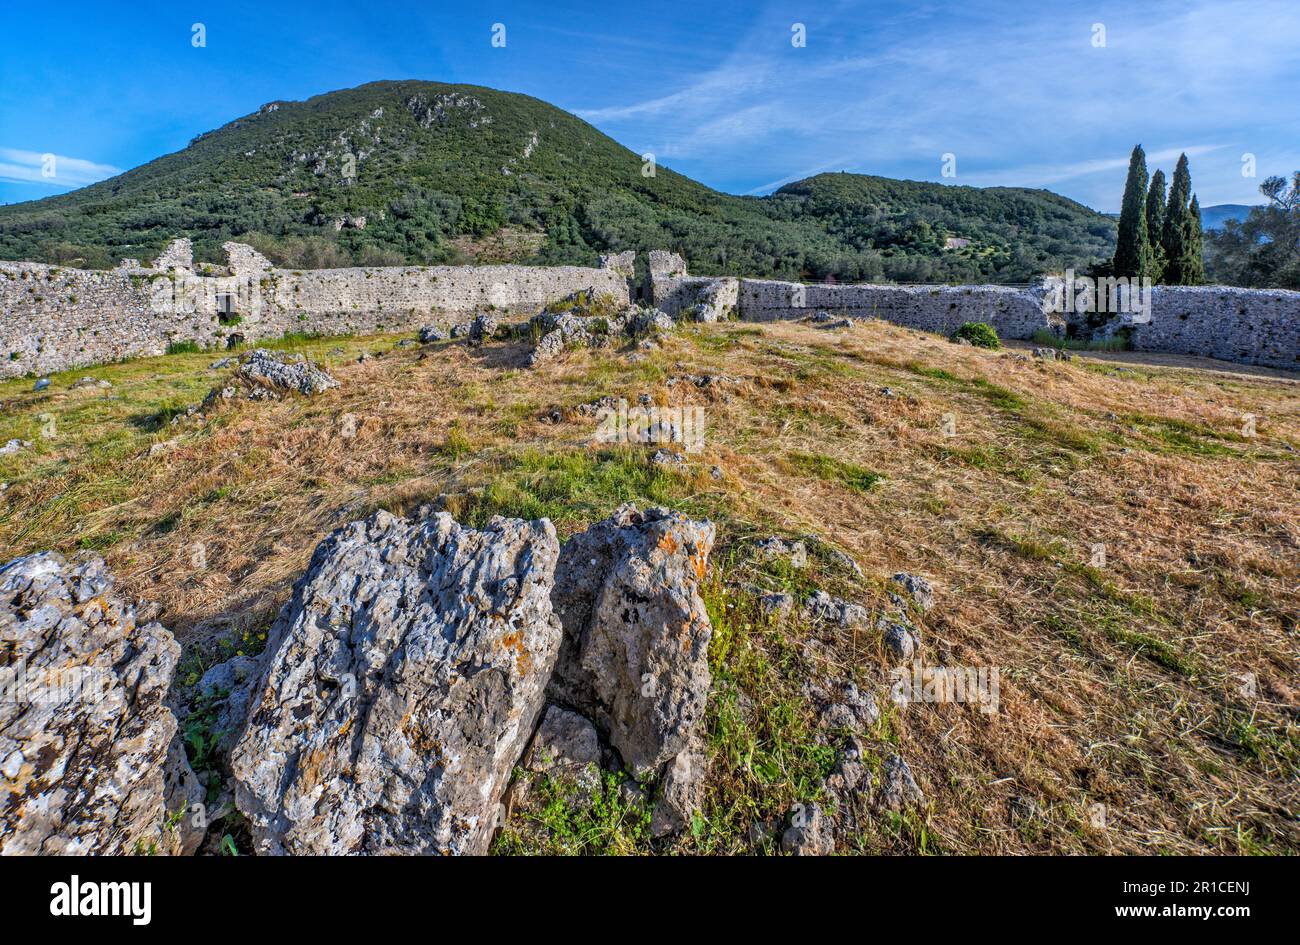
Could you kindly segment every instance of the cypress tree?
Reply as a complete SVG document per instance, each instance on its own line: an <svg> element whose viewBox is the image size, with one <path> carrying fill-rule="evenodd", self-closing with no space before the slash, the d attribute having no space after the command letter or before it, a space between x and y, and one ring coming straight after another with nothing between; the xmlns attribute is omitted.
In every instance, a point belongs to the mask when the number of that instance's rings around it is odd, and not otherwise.
<svg viewBox="0 0 1300 945"><path fill-rule="evenodd" d="M1202 222L1198 199L1194 194L1188 209L1185 245L1185 253L1182 268L1183 285L1199 285L1204 283L1204 266L1202 244Z"/></svg>
<svg viewBox="0 0 1300 945"><path fill-rule="evenodd" d="M1188 203L1190 196L1190 174L1186 155L1182 154L1177 163L1169 193L1162 233L1162 247L1164 251L1165 263L1163 282L1170 285L1185 285L1183 274L1183 264L1187 257L1188 219L1189 212Z"/></svg>
<svg viewBox="0 0 1300 945"><path fill-rule="evenodd" d="M1150 275L1150 261L1145 204L1148 181L1144 151L1139 144L1134 148L1130 161L1118 227L1117 245L1113 261L1113 272L1114 276L1141 277Z"/></svg>
<svg viewBox="0 0 1300 945"><path fill-rule="evenodd" d="M1166 196L1166 181L1162 170L1158 169L1152 174L1146 202L1146 214L1147 230L1151 261L1151 277L1154 282L1160 282L1165 266L1165 258L1162 243Z"/></svg>

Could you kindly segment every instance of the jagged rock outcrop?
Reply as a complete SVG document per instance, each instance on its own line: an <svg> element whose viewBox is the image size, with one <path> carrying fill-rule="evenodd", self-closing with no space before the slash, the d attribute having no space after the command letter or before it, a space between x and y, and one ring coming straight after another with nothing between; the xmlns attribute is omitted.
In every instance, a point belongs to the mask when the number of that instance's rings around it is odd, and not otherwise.
<svg viewBox="0 0 1300 945"><path fill-rule="evenodd" d="M568 350L610 347L620 335L632 340L674 329L676 324L670 316L656 309L629 306L612 313L598 304L580 300L573 303L573 307L562 311L543 311L532 318L526 328L538 340L528 358L528 366L537 366ZM589 299L584 292L580 299Z"/></svg>
<svg viewBox="0 0 1300 945"><path fill-rule="evenodd" d="M69 854L194 853L206 829L198 805L204 796L176 736L177 721L165 702L181 649L170 633L158 623L137 624L133 605L113 593L113 582L101 558L89 558L73 563L52 552L22 557L0 567L0 763L4 799L0 806L0 854Z"/></svg>
<svg viewBox="0 0 1300 945"><path fill-rule="evenodd" d="M257 349L246 356L239 370L240 376L246 380L276 391L296 391L305 395L319 394L339 385L334 378L305 359L296 359L263 349Z"/></svg>
<svg viewBox="0 0 1300 945"><path fill-rule="evenodd" d="M714 526L665 509L639 510L626 504L609 518L570 538L561 551L552 601L564 628L564 641L550 689L553 700L576 709L597 723L634 778L664 778L656 818L662 832L679 827L690 814L704 770L704 760L697 741L711 679L706 655L712 627L699 592L714 539Z"/></svg>
<svg viewBox="0 0 1300 945"><path fill-rule="evenodd" d="M369 519L343 527L322 542L272 629L267 661L248 711L248 722L231 758L238 806L248 817L258 852L280 854L485 853L500 820L500 797L532 732L560 643L560 626L552 614L550 596L559 546L551 523L494 518L483 531L460 527L446 512L412 522L380 511Z"/></svg>

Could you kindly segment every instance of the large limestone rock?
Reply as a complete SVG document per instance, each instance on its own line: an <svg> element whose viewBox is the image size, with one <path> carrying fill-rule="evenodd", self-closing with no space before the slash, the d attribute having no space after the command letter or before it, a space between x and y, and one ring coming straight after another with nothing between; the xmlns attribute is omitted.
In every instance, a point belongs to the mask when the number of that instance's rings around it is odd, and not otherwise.
<svg viewBox="0 0 1300 945"><path fill-rule="evenodd" d="M192 853L203 839L202 792L176 736L177 723L165 700L181 649L170 633L158 623L137 624L133 607L113 593L113 583L102 560L94 557L72 564L53 552L18 558L0 569L0 854L71 854Z"/></svg>
<svg viewBox="0 0 1300 945"><path fill-rule="evenodd" d="M663 508L642 512L627 504L610 517L568 540L561 553L552 600L564 627L564 642L550 691L557 702L576 708L598 724L635 778L665 777L667 790L660 793L667 806L656 814L664 830L681 825L689 811L680 808L696 799L704 765L698 749L698 733L710 684L707 650L712 628L699 590L715 535L712 523L695 521Z"/></svg>
<svg viewBox="0 0 1300 945"><path fill-rule="evenodd" d="M239 375L249 381L270 389L295 391L308 396L323 393L339 384L334 378L305 359L294 360L279 353L257 348L247 356L240 367Z"/></svg>
<svg viewBox="0 0 1300 945"><path fill-rule="evenodd" d="M267 665L250 701L247 724L231 758L238 806L250 820L258 852L275 854L486 853L498 821L501 795L532 732L560 643L560 628L551 611L550 595L559 547L552 524L494 518L482 532L461 527L445 512L414 522L383 512L340 529L323 542L272 629Z"/></svg>

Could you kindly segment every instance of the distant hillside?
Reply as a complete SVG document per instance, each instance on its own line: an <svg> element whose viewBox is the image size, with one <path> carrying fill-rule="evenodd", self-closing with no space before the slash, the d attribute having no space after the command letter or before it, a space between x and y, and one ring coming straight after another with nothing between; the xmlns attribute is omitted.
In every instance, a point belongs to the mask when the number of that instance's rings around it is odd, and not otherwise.
<svg viewBox="0 0 1300 945"><path fill-rule="evenodd" d="M402 81L378 82L297 102L277 102L194 139L188 147L105 181L65 195L0 208L0 257L96 267L110 267L123 257L150 258L173 236L190 236L200 259L221 262L220 243L232 238L251 243L284 265L302 268L360 264L479 262L590 263L607 250L669 248L684 253L694 271L812 279L928 281L1025 281L1044 270L1083 266L1112 254L1115 221L1048 191L1004 188L976 189L845 174L822 175L789 185L767 198L745 198L720 193L661 166L648 178L637 155L574 116L531 97L473 86ZM950 237L970 244L947 250Z"/></svg>
<svg viewBox="0 0 1300 945"><path fill-rule="evenodd" d="M1220 204L1201 208L1202 227L1206 230L1220 230L1228 219L1244 221L1253 207L1249 205L1231 204Z"/></svg>

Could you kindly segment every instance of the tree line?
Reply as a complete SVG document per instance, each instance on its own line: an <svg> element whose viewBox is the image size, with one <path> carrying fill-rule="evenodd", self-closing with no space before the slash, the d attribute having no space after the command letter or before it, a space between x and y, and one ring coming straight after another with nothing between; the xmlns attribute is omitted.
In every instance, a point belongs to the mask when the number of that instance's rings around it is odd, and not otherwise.
<svg viewBox="0 0 1300 945"><path fill-rule="evenodd" d="M1269 176L1259 188L1269 203L1251 208L1244 221L1228 220L1221 231L1209 233L1208 260L1215 281L1244 286L1300 289L1300 171L1295 171L1290 181L1281 176Z"/></svg>

